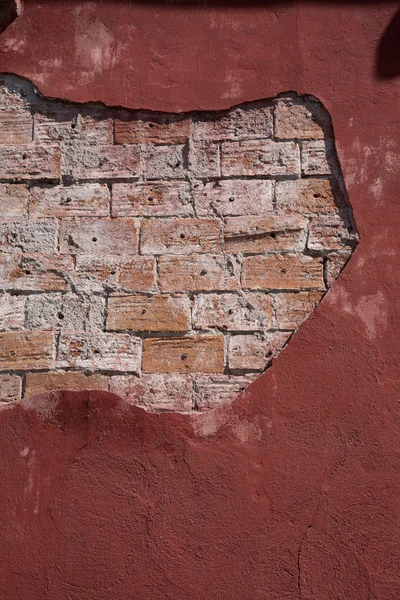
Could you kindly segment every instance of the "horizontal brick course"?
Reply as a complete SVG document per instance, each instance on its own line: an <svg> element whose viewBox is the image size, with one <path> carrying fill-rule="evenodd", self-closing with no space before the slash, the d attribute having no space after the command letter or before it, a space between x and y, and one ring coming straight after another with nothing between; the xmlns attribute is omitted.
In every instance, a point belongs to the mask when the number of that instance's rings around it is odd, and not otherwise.
<svg viewBox="0 0 400 600"><path fill-rule="evenodd" d="M60 251L65 253L95 255L124 255L137 254L138 248L138 222L132 219L86 219L66 220L61 222L60 231Z"/></svg>
<svg viewBox="0 0 400 600"><path fill-rule="evenodd" d="M150 114L144 114L136 118L129 118L127 120L115 119L115 144L141 144L146 143L163 144L184 144L190 136L191 130L191 120L187 118L179 119L174 117L162 116L156 117Z"/></svg>
<svg viewBox="0 0 400 600"><path fill-rule="evenodd" d="M26 218L28 206L28 191L25 184L0 184L0 195L1 217L4 218Z"/></svg>
<svg viewBox="0 0 400 600"><path fill-rule="evenodd" d="M190 301L188 297L154 296L149 297L137 295L129 296L125 296L110 297L108 303L107 318L106 329L116 331L133 330L137 331L176 332L185 332L189 330L190 324Z"/></svg>
<svg viewBox="0 0 400 600"><path fill-rule="evenodd" d="M286 293L276 294L274 298L276 310L276 317L278 328L281 329L294 330L304 321L304 315L310 315L323 296L323 292L300 292L296 293Z"/></svg>
<svg viewBox="0 0 400 600"><path fill-rule="evenodd" d="M109 208L110 196L107 184L100 184L94 183L90 184L63 186L35 186L30 189L29 210L30 216L34 218L49 217L54 217L58 218L67 217L105 217L109 215Z"/></svg>
<svg viewBox="0 0 400 600"><path fill-rule="evenodd" d="M79 144L72 144L64 150L64 156L63 175L69 176L77 180L89 180L93 179L106 180L135 179L139 177L141 170L140 148L137 146L125 146L103 145L83 146Z"/></svg>
<svg viewBox="0 0 400 600"><path fill-rule="evenodd" d="M305 289L316 290L324 289L323 272L323 263L321 258L301 255L264 255L262 256L253 256L245 257L243 261L242 282L242 288L252 290L275 290L273 289L301 290Z"/></svg>
<svg viewBox="0 0 400 600"><path fill-rule="evenodd" d="M27 373L25 380L25 396L30 396L43 393L48 391L61 390L70 390L74 391L87 390L108 390L108 377L103 375L87 375L81 372L66 372L61 371L57 372L35 373Z"/></svg>
<svg viewBox="0 0 400 600"><path fill-rule="evenodd" d="M238 265L234 259L221 255L210 255L177 256L160 256L157 261L158 263L158 281L159 289L164 292L197 291L230 291L237 290L239 286L238 275L239 272Z"/></svg>
<svg viewBox="0 0 400 600"><path fill-rule="evenodd" d="M222 143L221 150L221 173L223 177L236 176L286 176L290 175L295 176L300 176L300 155L298 145L292 142L252 141L245 141L243 142L230 142Z"/></svg>
<svg viewBox="0 0 400 600"><path fill-rule="evenodd" d="M252 373L244 376L220 375L211 375L195 374L193 377L194 382L193 401L197 410L201 411L205 411L217 408L234 400L236 396L243 392L257 377L257 374Z"/></svg>
<svg viewBox="0 0 400 600"><path fill-rule="evenodd" d="M25 145L5 146L0 145L0 179L7 180L23 181L38 180L44 181L49 180L59 180L61 175L61 154L59 146L34 146L30 144Z"/></svg>
<svg viewBox="0 0 400 600"><path fill-rule="evenodd" d="M176 372L180 373L195 372L222 373L224 369L224 337L221 335L209 336L195 336L183 338L149 338L144 340L143 351L143 370L146 372Z"/></svg>
<svg viewBox="0 0 400 600"><path fill-rule="evenodd" d="M55 340L52 332L44 331L37 331L33 332L25 331L11 332L0 333L0 368L3 370L29 370L48 369L54 367L54 360Z"/></svg>
<svg viewBox="0 0 400 600"><path fill-rule="evenodd" d="M319 140L324 138L324 125L330 134L330 130L326 116L322 114L319 104L309 102L305 104L291 98L283 98L276 101L274 113L275 119L275 137L278 139L317 139Z"/></svg>
<svg viewBox="0 0 400 600"><path fill-rule="evenodd" d="M311 141L301 143L301 151L302 173L309 176L318 175L330 175L332 171L327 154L327 150L324 141Z"/></svg>
<svg viewBox="0 0 400 600"><path fill-rule="evenodd" d="M193 208L191 202L191 195L189 183L178 181L176 182L163 182L150 184L136 183L117 183L112 186L112 215L115 217L137 217L146 216L150 217L177 216L193 216Z"/></svg>
<svg viewBox="0 0 400 600"><path fill-rule="evenodd" d="M230 337L228 351L228 365L231 370L263 370L270 360L280 352L283 346L290 336L290 333L280 332L276 332L263 335L234 335Z"/></svg>
<svg viewBox="0 0 400 600"><path fill-rule="evenodd" d="M33 120L31 115L28 111L4 110L0 110L0 145L12 145L27 144L32 141L32 136Z"/></svg>
<svg viewBox="0 0 400 600"><path fill-rule="evenodd" d="M138 292L150 292L155 290L156 280L156 261L154 257L131 256L108 256L101 257L82 255L76 257L76 272L74 275L74 283L78 290L89 292L106 292L115 291Z"/></svg>
<svg viewBox="0 0 400 600"><path fill-rule="evenodd" d="M247 331L269 329L272 325L273 312L272 299L267 294L257 293L247 293L239 296L236 294L215 294L199 295L195 297L192 318L193 328L200 330L217 328L223 330L232 331Z"/></svg>
<svg viewBox="0 0 400 600"><path fill-rule="evenodd" d="M57 221L51 220L32 221L28 220L0 220L0 252L4 252L18 250L29 253L39 252L46 253L54 253L57 249L58 244L59 226Z"/></svg>
<svg viewBox="0 0 400 600"><path fill-rule="evenodd" d="M185 179L186 158L183 145L174 146L168 145L159 146L155 145L153 146L146 146L143 151L143 172L145 179Z"/></svg>
<svg viewBox="0 0 400 600"><path fill-rule="evenodd" d="M307 179L309 180L289 181L280 181L276 183L275 193L277 210L281 213L285 214L293 212L304 215L308 215L329 213L336 213L341 205L342 200L333 182L329 179Z"/></svg>
<svg viewBox="0 0 400 600"><path fill-rule="evenodd" d="M216 219L206 219L186 218L182 219L174 218L165 219L157 218L152 219L147 219L142 222L140 250L142 254L178 254L205 253L218 253L221 248L220 244L221 232L221 222Z"/></svg>
<svg viewBox="0 0 400 600"><path fill-rule="evenodd" d="M118 395L128 402L145 408L151 410L189 412L192 408L192 379L190 375L170 373L166 374L144 374L140 378L135 376L112 376L110 379L110 391Z"/></svg>
<svg viewBox="0 0 400 600"><path fill-rule="evenodd" d="M74 266L73 258L65 255L39 254L41 253L25 254L20 253L10 254L0 254L0 287L5 290L20 291L36 291L40 292L61 291L65 291L69 288L69 284Z"/></svg>
<svg viewBox="0 0 400 600"><path fill-rule="evenodd" d="M308 222L303 218L294 216L281 218L276 216L251 216L247 217L230 217L225 219L224 238L225 252L234 253L238 252L247 253L271 251L276 252L285 251L300 252L304 250L306 243L307 228Z"/></svg>
<svg viewBox="0 0 400 600"><path fill-rule="evenodd" d="M273 211L274 184L270 181L266 180L222 180L215 182L209 182L204 184L200 184L195 188L194 199L197 214L200 216L213 216L217 215L226 216L249 215L253 214L256 215L274 212Z"/></svg>

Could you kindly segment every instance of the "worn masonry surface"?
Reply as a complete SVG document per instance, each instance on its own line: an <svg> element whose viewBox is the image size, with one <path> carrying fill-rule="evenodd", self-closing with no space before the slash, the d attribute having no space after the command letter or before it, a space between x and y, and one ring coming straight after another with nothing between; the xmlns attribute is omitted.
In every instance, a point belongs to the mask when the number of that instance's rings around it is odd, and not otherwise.
<svg viewBox="0 0 400 600"><path fill-rule="evenodd" d="M332 125L327 111L316 99L289 93L267 101L252 102L223 112L170 114L131 111L94 104L76 105L43 99L29 82L7 74L0 79L0 194L2 210L0 225L0 401L13 401L51 389L107 389L150 410L207 410L229 401L263 372L317 305L349 259L358 238L334 146Z"/></svg>

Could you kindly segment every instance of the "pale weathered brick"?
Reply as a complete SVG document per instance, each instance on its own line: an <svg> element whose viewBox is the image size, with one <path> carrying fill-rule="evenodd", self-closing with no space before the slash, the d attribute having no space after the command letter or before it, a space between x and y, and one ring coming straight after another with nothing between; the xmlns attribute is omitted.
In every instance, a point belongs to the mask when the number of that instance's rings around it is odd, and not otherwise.
<svg viewBox="0 0 400 600"><path fill-rule="evenodd" d="M24 327L25 311L25 305L26 297L22 296L6 294L0 294L0 330L3 331L22 329Z"/></svg>
<svg viewBox="0 0 400 600"><path fill-rule="evenodd" d="M39 394L50 391L61 390L70 390L74 391L89 390L108 390L108 377L104 375L87 375L81 372L69 372L59 371L57 372L35 373L28 373L25 378L25 397Z"/></svg>
<svg viewBox="0 0 400 600"><path fill-rule="evenodd" d="M63 291L67 290L69 286L70 276L74 265L72 257L63 255L41 254L27 254L18 253L14 254L0 254L0 285L4 290L25 291Z"/></svg>
<svg viewBox="0 0 400 600"><path fill-rule="evenodd" d="M230 370L261 370L265 369L271 359L280 352L291 334L287 332L274 332L261 335L262 334L245 335L234 335L229 339L228 354L228 365Z"/></svg>
<svg viewBox="0 0 400 600"><path fill-rule="evenodd" d="M167 115L157 115L149 113L136 113L135 116L126 115L125 119L115 119L115 144L134 144L143 143L166 144L184 144L190 135L191 131L191 119L184 117L179 117Z"/></svg>
<svg viewBox="0 0 400 600"><path fill-rule="evenodd" d="M109 210L110 195L107 184L90 183L81 185L61 186L58 185L54 186L47 185L35 186L30 189L29 209L30 216L35 218L46 217L99 217L108 216Z"/></svg>
<svg viewBox="0 0 400 600"><path fill-rule="evenodd" d="M250 106L235 108L220 116L213 115L201 116L197 117L194 121L193 134L193 138L200 141L207 140L219 141L228 140L247 139L268 138L272 136L272 112L271 107L263 106L259 103Z"/></svg>
<svg viewBox="0 0 400 600"><path fill-rule="evenodd" d="M27 300L25 326L29 329L60 329L65 332L102 331L104 323L105 313L105 298L93 295L69 293L65 295L57 294L42 294L29 296Z"/></svg>
<svg viewBox="0 0 400 600"><path fill-rule="evenodd" d="M156 145L149 145L144 148L143 153L143 170L145 179L184 179L185 175L186 161L184 151L185 147L182 145L164 145L160 146ZM130 146L125 147L130 149Z"/></svg>
<svg viewBox="0 0 400 600"><path fill-rule="evenodd" d="M221 255L200 255L185 256L160 256L158 259L158 283L160 290L164 292L201 291L229 291L238 289L238 265L235 259Z"/></svg>
<svg viewBox="0 0 400 600"><path fill-rule="evenodd" d="M64 148L64 154L63 175L69 176L77 180L86 180L95 179L104 180L135 179L139 177L141 165L140 150L137 146L92 145L92 146L75 143Z"/></svg>
<svg viewBox="0 0 400 600"><path fill-rule="evenodd" d="M194 381L193 398L194 404L197 410L204 411L214 409L232 401L252 383L259 375L251 373L243 376L221 375L211 375L195 374L193 377Z"/></svg>
<svg viewBox="0 0 400 600"><path fill-rule="evenodd" d="M302 139L324 139L324 128L329 132L329 124L327 116L316 102L307 102L306 105L302 99L282 98L275 102L275 137L279 139L291 139L295 138Z"/></svg>
<svg viewBox="0 0 400 600"><path fill-rule="evenodd" d="M349 248L345 248L338 252L333 252L328 254L327 261L326 271L327 281L327 287L330 288L338 277L340 273L348 261L353 250Z"/></svg>
<svg viewBox="0 0 400 600"><path fill-rule="evenodd" d="M181 181L174 182L163 182L150 184L136 183L117 183L112 185L112 215L115 217L136 217L147 216L151 217L170 216L193 216L193 207L191 203L191 196L189 184Z"/></svg>
<svg viewBox="0 0 400 600"><path fill-rule="evenodd" d="M224 330L249 331L268 329L272 326L272 319L273 315L272 306L272 299L267 294L259 293L249 293L238 295L234 293L229 294L213 294L201 295L195 296L192 317L193 329L212 329L216 328Z"/></svg>
<svg viewBox="0 0 400 600"><path fill-rule="evenodd" d="M0 402L11 402L20 401L22 394L22 378L18 376L14 375L2 374L4 375L0 375Z"/></svg>
<svg viewBox="0 0 400 600"><path fill-rule="evenodd" d="M167 374L143 374L141 378L134 376L112 376L110 379L110 391L118 395L128 402L142 407L152 411L170 411L187 412L192 409L192 380L190 375L171 373Z"/></svg>
<svg viewBox="0 0 400 600"><path fill-rule="evenodd" d="M308 221L300 216L279 217L275 216L256 216L229 217L225 219L224 237L225 251L232 253L240 252L245 253L263 252L267 251L274 252L287 251L298 252L305 249L306 238Z"/></svg>
<svg viewBox="0 0 400 600"><path fill-rule="evenodd" d="M181 254L204 253L216 253L220 251L221 223L219 219L177 218L155 218L142 221L141 232L140 252L143 254Z"/></svg>
<svg viewBox="0 0 400 600"><path fill-rule="evenodd" d="M143 257L106 256L102 257L79 255L76 258L76 272L74 275L74 284L80 291L91 292L114 291L141 292L150 292L155 291L156 279L156 262L154 258L150 257Z"/></svg>
<svg viewBox="0 0 400 600"><path fill-rule="evenodd" d="M189 146L189 164L188 168L190 173L196 178L216 178L220 177L220 150L219 145L214 143L205 141L201 142L191 142Z"/></svg>
<svg viewBox="0 0 400 600"><path fill-rule="evenodd" d="M61 222L60 231L60 251L73 254L114 255L124 255L137 254L138 242L138 221L131 219L100 219L82 218L75 220L66 220Z"/></svg>
<svg viewBox="0 0 400 600"><path fill-rule="evenodd" d="M49 146L17 145L15 146L0 146L0 179L20 181L27 180L60 180L60 175L61 154L60 149L56 146Z"/></svg>
<svg viewBox="0 0 400 600"><path fill-rule="evenodd" d="M12 145L27 144L32 141L32 129L33 121L32 116L28 111L8 110L4 109L0 111L0 145Z"/></svg>
<svg viewBox="0 0 400 600"><path fill-rule="evenodd" d="M126 334L110 333L98 333L84 334L77 333L73 334L62 334L60 338L56 364L59 369L68 367L82 369L140 373L142 346L142 341L138 338Z"/></svg>
<svg viewBox="0 0 400 600"><path fill-rule="evenodd" d="M300 176L300 157L298 145L292 142L276 142L275 141L261 141L227 142L221 144L221 172L223 177L236 176Z"/></svg>
<svg viewBox="0 0 400 600"><path fill-rule="evenodd" d="M55 344L53 332L41 331L22 331L14 332L10 332L0 333L0 368L3 370L23 370L27 371L41 369L52 368L54 364L54 350Z"/></svg>
<svg viewBox="0 0 400 600"><path fill-rule="evenodd" d="M285 214L294 212L304 215L323 214L335 213L342 204L342 200L333 181L326 179L306 179L308 180L290 181L283 181L277 182L275 192L277 209L279 213Z"/></svg>
<svg viewBox="0 0 400 600"><path fill-rule="evenodd" d="M258 215L272 212L274 208L273 203L274 187L272 182L268 180L220 180L215 182L199 183L195 189L194 196L196 211L199 216L213 216L218 215L223 216L250 215Z"/></svg>
<svg viewBox="0 0 400 600"><path fill-rule="evenodd" d="M323 297L323 292L300 292L296 293L284 293L276 294L274 298L276 310L276 320L278 329L289 330L294 330L310 315Z"/></svg>
<svg viewBox="0 0 400 600"><path fill-rule="evenodd" d="M301 153L302 173L305 175L330 175L332 171L327 155L327 149L324 141L311 141L301 143Z"/></svg>
<svg viewBox="0 0 400 600"><path fill-rule="evenodd" d="M324 289L322 258L302 255L286 255L273 254L269 255L249 256L243 259L242 282L243 289L258 290L272 290L276 289L299 290L319 290Z"/></svg>
<svg viewBox="0 0 400 600"><path fill-rule="evenodd" d="M45 113L37 112L34 117L34 138L36 142L40 144L46 144L58 142L67 142L79 140L85 144L102 145L113 144L113 128L112 117L100 109L92 108L88 111L72 107L62 106L58 106L53 109L48 108Z"/></svg>
<svg viewBox="0 0 400 600"><path fill-rule="evenodd" d="M196 336L177 338L148 338L143 341L143 370L146 372L189 372L222 373L224 369L224 337L220 335L209 336L203 335L201 336Z"/></svg>
<svg viewBox="0 0 400 600"><path fill-rule="evenodd" d="M33 253L37 252L46 253L52 253L57 250L59 229L57 221L53 220L45 220L39 221L29 220L0 220L0 251L5 252L13 250L21 250L24 252Z"/></svg>
<svg viewBox="0 0 400 600"><path fill-rule="evenodd" d="M356 240L350 223L346 216L342 216L339 214L332 214L330 215L319 215L311 219L310 224L307 246L310 250L319 252L323 255L329 251L340 250L347 246L351 246Z"/></svg>
<svg viewBox="0 0 400 600"><path fill-rule="evenodd" d="M182 296L177 297L162 295L153 296L129 295L109 297L107 312L107 320L106 327L108 330L119 331L129 330L144 331L186 332L189 328L190 314L190 301L188 297Z"/></svg>
<svg viewBox="0 0 400 600"><path fill-rule="evenodd" d="M28 192L25 184L0 184L0 198L1 214L2 218L23 218L27 216L28 200Z"/></svg>

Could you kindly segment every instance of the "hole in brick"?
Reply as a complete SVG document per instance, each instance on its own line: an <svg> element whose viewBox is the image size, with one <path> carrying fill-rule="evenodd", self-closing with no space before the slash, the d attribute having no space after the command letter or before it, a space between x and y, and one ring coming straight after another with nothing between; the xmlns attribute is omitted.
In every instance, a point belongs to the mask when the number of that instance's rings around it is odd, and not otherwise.
<svg viewBox="0 0 400 600"><path fill-rule="evenodd" d="M273 240L274 239L276 238L276 233L271 233L270 236Z"/></svg>
<svg viewBox="0 0 400 600"><path fill-rule="evenodd" d="M200 272L201 277L202 276L203 276L207 275L208 271L204 269Z"/></svg>
<svg viewBox="0 0 400 600"><path fill-rule="evenodd" d="M95 242L97 242L97 237L92 237L92 241Z"/></svg>
<svg viewBox="0 0 400 600"><path fill-rule="evenodd" d="M9 353L10 358L11 357L15 356L15 351L11 350Z"/></svg>
<svg viewBox="0 0 400 600"><path fill-rule="evenodd" d="M31 273L31 271L29 270L25 270L25 274L28 275L32 274Z"/></svg>
<svg viewBox="0 0 400 600"><path fill-rule="evenodd" d="M25 152L23 155L22 153L22 158L23 160L27 159L27 155Z"/></svg>
<svg viewBox="0 0 400 600"><path fill-rule="evenodd" d="M142 315L146 314L147 310L146 312L146 309L143 309L141 312Z"/></svg>
<svg viewBox="0 0 400 600"><path fill-rule="evenodd" d="M233 313L233 309L229 309L228 312L229 315L232 315Z"/></svg>
<svg viewBox="0 0 400 600"><path fill-rule="evenodd" d="M152 388L150 388L149 392L152 394L156 393L154 392L156 391Z"/></svg>
<svg viewBox="0 0 400 600"><path fill-rule="evenodd" d="M76 127L76 123L72 123L71 125L71 129L75 129Z"/></svg>
<svg viewBox="0 0 400 600"><path fill-rule="evenodd" d="M234 202L235 200L235 198L234 197L230 197L229 200L229 202Z"/></svg>
<svg viewBox="0 0 400 600"><path fill-rule="evenodd" d="M95 349L94 352L94 354L100 354L100 350L99 349Z"/></svg>
<svg viewBox="0 0 400 600"><path fill-rule="evenodd" d="M186 354L182 354L181 357L181 359L182 361L186 360L187 356Z"/></svg>
<svg viewBox="0 0 400 600"><path fill-rule="evenodd" d="M185 238L185 234L183 233L181 233L180 236L181 239L184 239Z"/></svg>
<svg viewBox="0 0 400 600"><path fill-rule="evenodd" d="M61 312L60 311L57 315L58 319L63 320L64 318L64 314Z"/></svg>
<svg viewBox="0 0 400 600"><path fill-rule="evenodd" d="M152 196L148 196L148 201L151 202L153 201L153 197Z"/></svg>
<svg viewBox="0 0 400 600"><path fill-rule="evenodd" d="M322 196L320 194L316 193L314 194L314 198L319 198Z"/></svg>
<svg viewBox="0 0 400 600"><path fill-rule="evenodd" d="M282 268L281 271L282 273L286 273L288 271L284 268Z"/></svg>
<svg viewBox="0 0 400 600"><path fill-rule="evenodd" d="M115 275L116 273L116 271L114 270L110 272L111 275Z"/></svg>

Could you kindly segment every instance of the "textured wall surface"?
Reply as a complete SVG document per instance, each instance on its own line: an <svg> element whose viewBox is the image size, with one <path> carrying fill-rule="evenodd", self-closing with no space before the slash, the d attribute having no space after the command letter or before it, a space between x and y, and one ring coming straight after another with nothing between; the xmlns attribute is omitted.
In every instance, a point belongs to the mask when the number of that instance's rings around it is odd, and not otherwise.
<svg viewBox="0 0 400 600"><path fill-rule="evenodd" d="M339 279L271 367L232 405L200 414L148 413L106 392L97 391L33 397L20 403L4 403L0 415L0 531L2 551L0 589L7 600L128 600L145 598L151 600L232 600L394 600L400 588L399 457L400 447L399 377L400 329L399 321L400 253L399 167L400 137L398 54L393 38L397 8L390 4L338 2L255 2L241 6L233 0L215 0L206 6L194 3L41 1L28 0L21 15L0 37L0 69L32 80L46 96L82 102L101 100L107 104L166 111L217 110L292 90L317 96L332 116L337 151L361 240Z"/></svg>
<svg viewBox="0 0 400 600"><path fill-rule="evenodd" d="M354 249L358 238L335 150L330 117L317 100L291 94L217 113L189 113L178 115L109 109L99 105L75 105L45 100L25 81L5 74L0 91L0 195L4 213L0 225L0 396L5 402L51 389L107 389L149 409L189 411L213 408L232 399L266 369L331 286Z"/></svg>

